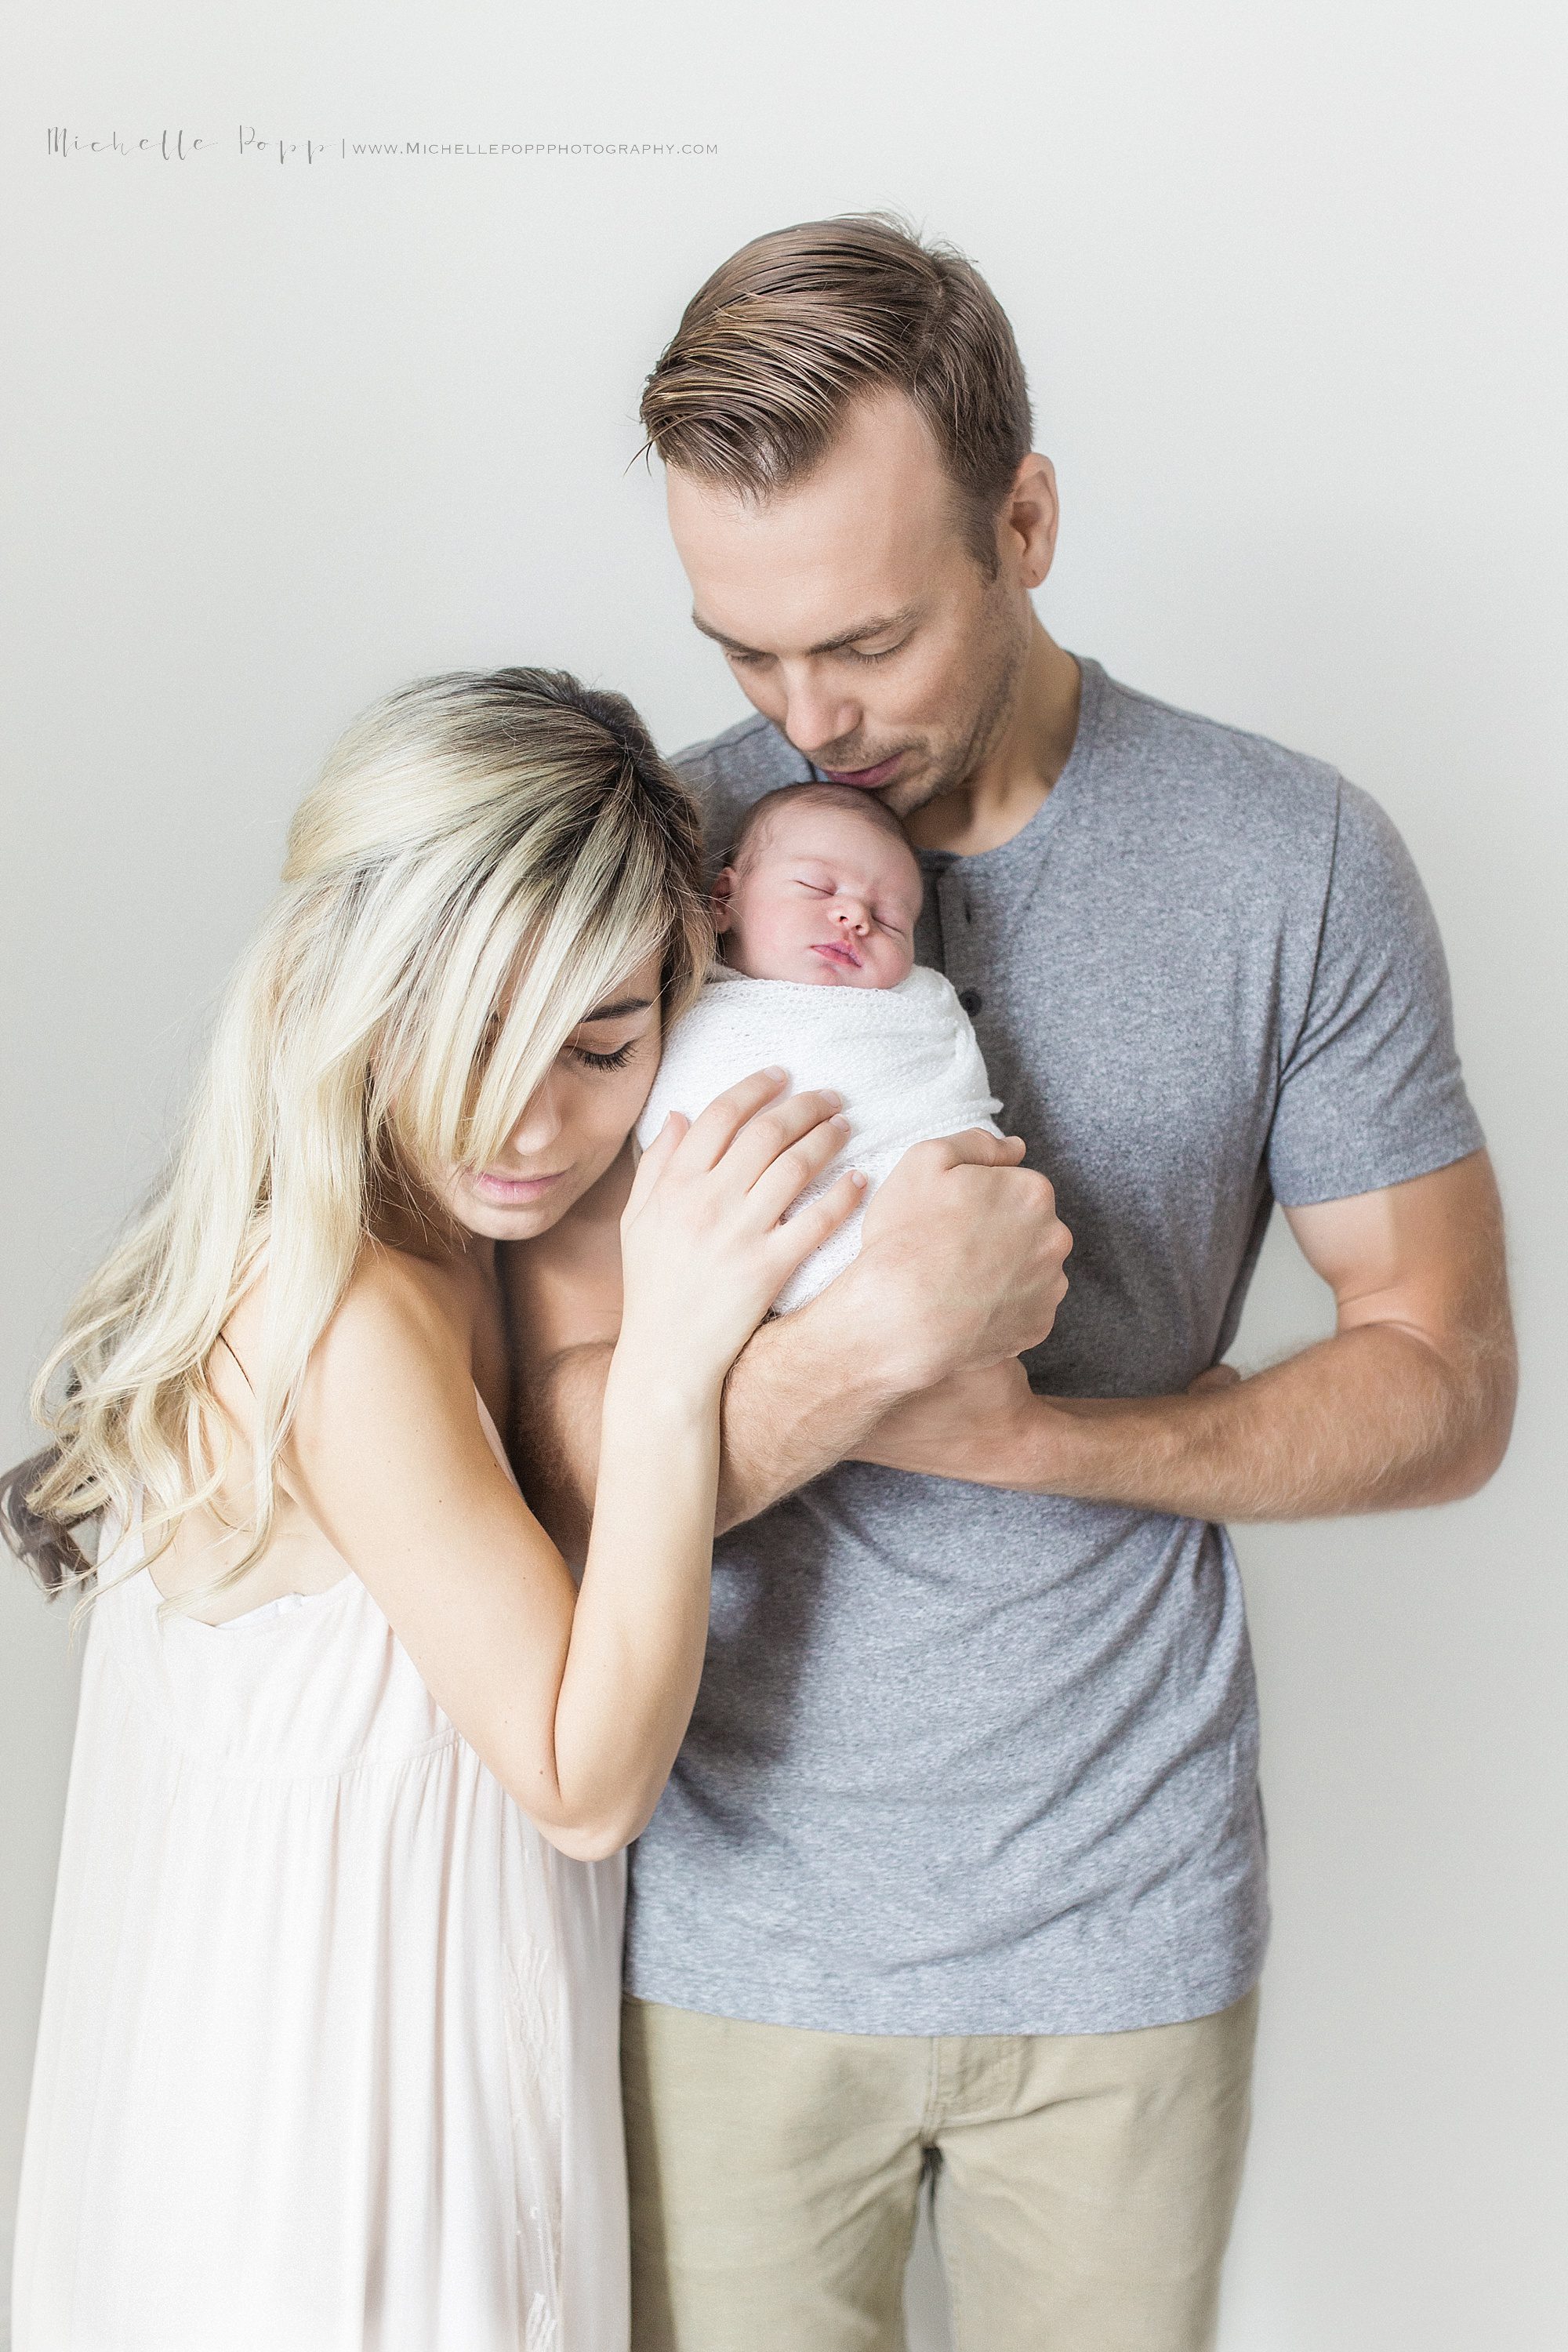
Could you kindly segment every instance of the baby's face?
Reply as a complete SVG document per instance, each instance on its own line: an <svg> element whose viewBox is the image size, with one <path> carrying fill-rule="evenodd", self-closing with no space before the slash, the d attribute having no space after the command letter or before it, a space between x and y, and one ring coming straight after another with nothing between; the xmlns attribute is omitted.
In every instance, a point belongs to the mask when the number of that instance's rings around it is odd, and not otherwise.
<svg viewBox="0 0 1568 2352"><path fill-rule="evenodd" d="M741 868L727 867L715 884L714 909L728 963L752 978L868 988L891 988L908 976L913 966L913 933L923 891L915 854L874 822L853 813L807 802L785 807L768 818L746 849Z"/></svg>

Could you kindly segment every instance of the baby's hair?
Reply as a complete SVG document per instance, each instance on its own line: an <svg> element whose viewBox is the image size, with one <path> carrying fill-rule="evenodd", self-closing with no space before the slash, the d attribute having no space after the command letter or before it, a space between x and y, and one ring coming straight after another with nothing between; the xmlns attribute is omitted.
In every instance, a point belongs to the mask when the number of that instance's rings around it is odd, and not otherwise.
<svg viewBox="0 0 1568 2352"><path fill-rule="evenodd" d="M749 808L721 863L739 872L748 853L754 854L761 845L758 836L773 815L785 806L803 802L846 810L866 816L906 848L918 869L919 862L898 817L879 799L862 787L810 780L780 787L763 795Z"/></svg>

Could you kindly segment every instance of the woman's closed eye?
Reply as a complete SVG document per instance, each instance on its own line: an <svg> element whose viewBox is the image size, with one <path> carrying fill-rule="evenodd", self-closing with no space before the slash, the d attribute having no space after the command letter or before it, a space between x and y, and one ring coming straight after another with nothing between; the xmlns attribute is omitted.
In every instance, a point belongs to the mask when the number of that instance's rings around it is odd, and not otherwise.
<svg viewBox="0 0 1568 2352"><path fill-rule="evenodd" d="M595 1070L614 1070L622 1068L629 1062L642 1040L635 1037L610 1052L597 1053L578 1045L570 1045L565 1049L580 1066Z"/></svg>

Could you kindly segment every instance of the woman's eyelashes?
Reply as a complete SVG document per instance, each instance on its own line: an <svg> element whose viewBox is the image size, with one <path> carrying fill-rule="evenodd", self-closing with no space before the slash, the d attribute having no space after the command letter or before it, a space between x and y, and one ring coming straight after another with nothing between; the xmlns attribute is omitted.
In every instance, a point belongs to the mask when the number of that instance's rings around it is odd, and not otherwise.
<svg viewBox="0 0 1568 2352"><path fill-rule="evenodd" d="M641 1041L640 1037L630 1038L619 1047L608 1053L595 1053L579 1046L570 1045L566 1050L580 1066L598 1071L616 1070L627 1066Z"/></svg>

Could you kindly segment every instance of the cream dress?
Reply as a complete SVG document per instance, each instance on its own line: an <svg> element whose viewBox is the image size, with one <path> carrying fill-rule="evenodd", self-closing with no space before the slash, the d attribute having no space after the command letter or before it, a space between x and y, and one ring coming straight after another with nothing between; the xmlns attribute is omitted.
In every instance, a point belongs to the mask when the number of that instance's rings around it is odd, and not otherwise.
<svg viewBox="0 0 1568 2352"><path fill-rule="evenodd" d="M140 1553L133 1531L106 1568L89 1625L22 2177L14 2291L14 2352L625 2352L627 2336L626 2214L617 2053L624 1859L580 1864L552 1848L441 1713L359 1578L214 1626L166 1613L146 1567L111 1582Z"/></svg>

